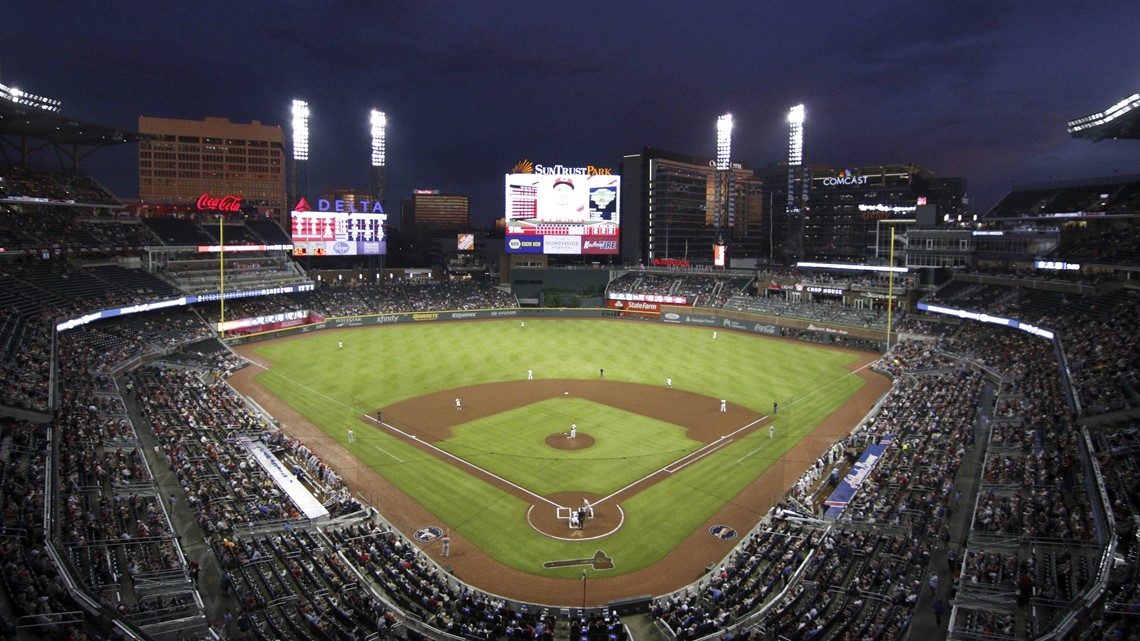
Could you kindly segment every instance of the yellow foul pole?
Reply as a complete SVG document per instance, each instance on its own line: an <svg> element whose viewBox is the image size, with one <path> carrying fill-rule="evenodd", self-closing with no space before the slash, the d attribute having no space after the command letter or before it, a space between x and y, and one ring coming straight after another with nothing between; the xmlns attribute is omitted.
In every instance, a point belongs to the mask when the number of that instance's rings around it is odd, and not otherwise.
<svg viewBox="0 0 1140 641"><path fill-rule="evenodd" d="M220 337L224 339L225 308L224 285L224 215L219 212L219 273L220 301L221 319L220 317L219 331Z"/></svg>
<svg viewBox="0 0 1140 641"><path fill-rule="evenodd" d="M890 349L890 338L892 326L893 296L893 276L894 272L893 269L889 272L888 283L888 312L886 341L887 351ZM891 229L889 259L889 266L893 268L894 264L895 229L892 224Z"/></svg>

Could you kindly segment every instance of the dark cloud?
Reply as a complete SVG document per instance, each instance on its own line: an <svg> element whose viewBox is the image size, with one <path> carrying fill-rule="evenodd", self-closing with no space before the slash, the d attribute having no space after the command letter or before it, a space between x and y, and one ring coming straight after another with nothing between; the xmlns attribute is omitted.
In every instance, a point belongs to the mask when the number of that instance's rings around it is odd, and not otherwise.
<svg viewBox="0 0 1140 641"><path fill-rule="evenodd" d="M583 3L564 5L517 1L489 3L335 1L315 4L294 1L256 6L217 2L103 5L15 0L5 10L6 36L0 55L2 81L62 99L69 115L131 128L139 115L200 119L209 115L287 125L290 99L304 97L313 105L311 188L367 184L367 110L373 106L389 113L389 209L416 187L470 194L476 215L489 221L502 207L501 175L522 157L545 163L619 165L623 156L649 145L696 155L713 155L716 116L729 110L735 115L734 154L756 166L782 160L786 151L784 115L793 103L807 104L806 159L838 166L915 161L942 175L966 177L977 209L987 209L1017 181L1081 176L1136 165L1135 144L1073 142L1063 130L1066 120L1094 112L1138 90L1134 64L1140 56L1140 7L1133 0L1075 3L865 1L854 5L814 3ZM134 154L119 150L93 155L88 166L124 197L136 194Z"/></svg>

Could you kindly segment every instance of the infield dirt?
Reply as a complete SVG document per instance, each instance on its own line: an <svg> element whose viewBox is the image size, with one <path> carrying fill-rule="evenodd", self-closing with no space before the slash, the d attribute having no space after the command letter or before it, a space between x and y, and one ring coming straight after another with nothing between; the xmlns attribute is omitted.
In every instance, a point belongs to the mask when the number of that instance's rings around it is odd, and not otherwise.
<svg viewBox="0 0 1140 641"><path fill-rule="evenodd" d="M708 444L762 415L730 403L727 413L714 412L710 419L709 408L720 400L675 389L614 381L546 380L497 383L433 392L385 407L382 420L401 429L414 425L419 447L438 455L423 443L446 439L453 426L537 401L569 394L686 427L692 439ZM590 575L587 600L590 607L637 595L660 595L676 590L700 578L709 564L720 562L739 541L724 541L709 535L709 528L718 524L731 526L744 535L786 492L834 441L846 435L888 389L891 381L865 367L878 357L862 352L851 352L860 358L847 367L866 383L786 454L781 465L773 465L655 565L619 576ZM289 435L300 439L338 473L349 486L371 500L388 521L406 535L425 525L438 524L440 520L373 470L359 464L354 455L256 382L255 377L269 364L255 354L258 344L241 346L237 350L257 365L240 370L230 378L231 384L277 418ZM457 577L483 591L526 602L550 605L582 604L581 580L544 578L503 565L469 543L457 532L452 532L450 556L443 560L437 545L427 543L422 549L439 562L450 566ZM607 531L621 518L614 501L598 507L589 523L590 531ZM531 523L537 530L565 535L568 527L549 510L532 510ZM566 449L588 447L591 435L580 431L572 444L566 434L552 433L546 442ZM583 497L591 501L601 498L577 493L545 497L565 505L580 505ZM486 480L533 503L528 493L487 475ZM454 398L463 398L463 411L455 411ZM752 429L763 429L768 423L760 420ZM370 419L364 429L380 429ZM627 489L631 495L645 488L635 486ZM643 483L653 483L660 479L647 478Z"/></svg>

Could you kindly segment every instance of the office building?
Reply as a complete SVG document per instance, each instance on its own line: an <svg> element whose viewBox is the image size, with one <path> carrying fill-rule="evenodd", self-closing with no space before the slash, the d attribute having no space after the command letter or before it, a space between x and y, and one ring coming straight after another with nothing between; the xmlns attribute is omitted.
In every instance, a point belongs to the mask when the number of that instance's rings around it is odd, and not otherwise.
<svg viewBox="0 0 1140 641"><path fill-rule="evenodd" d="M705 157L692 156L646 147L640 154L628 155L623 160L621 252L625 264L686 264L711 265L718 234L716 222L717 175L715 160ZM722 181L731 185L731 200L720 206L733 215L722 217L718 237L726 244L729 261L755 259L762 256L764 215L763 184L743 162L732 161L732 181Z"/></svg>
<svg viewBox="0 0 1140 641"><path fill-rule="evenodd" d="M240 199L240 213L250 216L270 216L287 228L289 207L286 201L285 153L282 127L263 125L257 120L249 124L232 123L228 119L211 117L198 121L140 116L138 122L139 132L143 139L139 144L139 197L146 205L195 205L201 197Z"/></svg>

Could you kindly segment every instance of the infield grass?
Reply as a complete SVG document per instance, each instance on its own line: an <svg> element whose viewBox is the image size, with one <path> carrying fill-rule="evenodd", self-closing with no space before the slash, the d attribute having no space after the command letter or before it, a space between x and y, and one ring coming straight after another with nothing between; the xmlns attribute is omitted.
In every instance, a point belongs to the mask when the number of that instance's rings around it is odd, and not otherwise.
<svg viewBox="0 0 1140 641"><path fill-rule="evenodd" d="M699 448L701 444L686 437L684 428L582 399L548 400L467 423L455 430L454 435L440 444L442 449L531 491L544 496L556 493L578 491L605 496L632 483ZM547 436L581 418L589 416L590 424L583 422L579 429L594 438L595 442L590 448L576 451L550 448L545 442Z"/></svg>
<svg viewBox="0 0 1140 641"><path fill-rule="evenodd" d="M539 378L596 378L603 367L606 379L662 385L669 375L674 387L769 413L773 400L780 402L774 441L764 429L719 450L622 503L626 521L621 529L601 542L563 542L534 533L525 520L529 503L378 429L358 436L351 449L363 464L376 470L436 515L444 528L454 530L503 563L535 575L575 578L581 568L543 569L544 561L589 556L600 546L617 562L610 575L631 572L656 562L772 465L809 465L809 461L787 461L781 457L864 384L844 368L857 356L809 344L776 340L722 330L714 341L711 329L640 322L602 320L528 319L523 329L517 320L400 325L318 333L257 347L256 353L277 363L258 377L259 382L347 448L346 429L362 414L422 394L468 385L525 379L528 368ZM585 401L565 415L566 400L550 404L538 403L459 426L440 447L539 495L575 490L605 495L699 447L678 427ZM639 435L628 442L619 434L590 427L597 444L587 450L553 452L542 440L554 425L568 427L570 415L581 425L621 424ZM628 457L615 465L615 453ZM777 488L773 500L788 488ZM384 497L375 497L382 511Z"/></svg>

